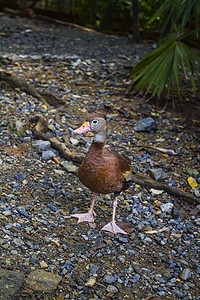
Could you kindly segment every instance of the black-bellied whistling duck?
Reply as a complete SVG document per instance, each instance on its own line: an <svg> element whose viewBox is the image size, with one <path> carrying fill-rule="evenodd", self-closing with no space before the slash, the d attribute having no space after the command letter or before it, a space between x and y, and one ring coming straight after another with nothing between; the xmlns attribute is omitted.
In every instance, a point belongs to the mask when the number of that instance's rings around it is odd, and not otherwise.
<svg viewBox="0 0 200 300"><path fill-rule="evenodd" d="M72 132L74 133L81 134L90 131L94 133L93 141L87 153L83 162L79 168L78 175L79 178L82 183L93 192L93 200L90 209L87 213L79 214L73 214L70 216L78 218L78 223L86 221L90 222L94 222L94 216L96 216L94 209L94 204L98 193L99 194L103 194L114 193L115 196L113 204L113 208L112 221L103 227L102 229L116 234L117 233L128 234L115 224L115 216L117 204L117 197L120 193L120 192L129 187L131 179L132 171L131 163L129 159L121 155L116 152L106 148L104 146L107 134L107 129L106 116L101 113L96 113L89 116L88 120L80 127Z"/></svg>

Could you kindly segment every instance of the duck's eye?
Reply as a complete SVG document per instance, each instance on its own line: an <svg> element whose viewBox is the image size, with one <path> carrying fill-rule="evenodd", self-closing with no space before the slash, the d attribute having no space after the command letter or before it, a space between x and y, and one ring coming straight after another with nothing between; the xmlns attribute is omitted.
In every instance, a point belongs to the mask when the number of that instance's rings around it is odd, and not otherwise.
<svg viewBox="0 0 200 300"><path fill-rule="evenodd" d="M93 124L95 125L99 122L97 120L93 120L92 123Z"/></svg>

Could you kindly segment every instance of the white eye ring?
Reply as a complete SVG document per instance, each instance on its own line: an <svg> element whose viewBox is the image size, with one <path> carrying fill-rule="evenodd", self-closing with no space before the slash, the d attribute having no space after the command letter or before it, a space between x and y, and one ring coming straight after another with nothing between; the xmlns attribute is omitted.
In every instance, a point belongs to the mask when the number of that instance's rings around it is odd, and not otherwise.
<svg viewBox="0 0 200 300"><path fill-rule="evenodd" d="M98 120L94 120L93 119L92 124L96 125L98 122Z"/></svg>

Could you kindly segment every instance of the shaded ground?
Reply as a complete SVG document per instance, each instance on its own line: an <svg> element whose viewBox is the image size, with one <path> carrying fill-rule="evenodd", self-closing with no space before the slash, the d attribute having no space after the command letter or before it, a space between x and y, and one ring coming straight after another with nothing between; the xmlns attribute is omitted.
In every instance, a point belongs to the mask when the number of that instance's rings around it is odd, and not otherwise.
<svg viewBox="0 0 200 300"><path fill-rule="evenodd" d="M49 111L34 98L8 86L5 82L1 82L0 109L0 215L0 264L4 275L0 276L5 277L5 270L18 271L21 276L11 275L17 278L18 286L17 299L186 299L199 299L200 290L199 245L200 206L196 204L192 205L165 193L157 195L135 184L128 193L121 195L117 212L117 221L129 232L128 236L115 236L100 230L112 216L112 196L99 197L96 206L97 217L94 224L77 224L77 219L70 219L62 212L70 213L86 211L90 205L91 193L78 180L74 173L66 172L52 159L42 160L43 151L33 148L34 138L28 129L20 138L16 132L16 120L26 123L35 113L41 113L47 118L52 134L61 140L65 133L60 125L55 121L56 107ZM120 152L129 156L136 171L147 173L154 168L161 168L167 177L163 180L170 185L198 194L198 187L192 190L187 181L188 176L193 176L199 183L199 111L196 105L187 104L184 108L184 114L173 110L154 115L153 107L144 103L138 96L127 99L125 95L128 86L129 66L136 63L151 48L151 44L143 43L136 45L126 38L105 36L94 32L36 21L28 22L24 19L12 19L2 15L0 21L2 68L34 84L38 91L49 91L64 100L67 104L57 107L63 125L67 128L75 128L83 121L88 112L102 111L107 114L109 122L107 143ZM135 122L147 116L153 116L158 125L157 131L137 133L133 129ZM141 148L134 148L134 144L142 144L172 149L179 155L172 156ZM76 151L86 151L91 140L91 136L84 136L74 141ZM55 277L56 282L51 286L47 273L36 273L39 283L32 283L33 273L41 269L61 277ZM5 283L0 285L1 299L8 299L8 293L12 291ZM166 203L173 203L172 209L166 213L160 207ZM149 234L145 232L154 229L167 229L159 233ZM49 290L43 288L49 282ZM59 153L54 154L61 160Z"/></svg>

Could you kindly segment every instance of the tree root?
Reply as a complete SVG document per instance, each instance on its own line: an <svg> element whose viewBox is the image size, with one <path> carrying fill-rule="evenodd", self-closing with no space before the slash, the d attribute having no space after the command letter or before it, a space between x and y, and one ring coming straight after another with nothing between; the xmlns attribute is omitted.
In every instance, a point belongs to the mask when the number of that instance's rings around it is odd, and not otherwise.
<svg viewBox="0 0 200 300"><path fill-rule="evenodd" d="M46 131L47 127L47 124L43 116L41 115L37 115L30 119L30 124L33 124L32 131L35 138L49 141L54 149L58 150L61 156L66 159L69 160L71 160L75 162L80 164L83 160L84 156L82 153L71 152L66 146L65 143L61 142L55 137L53 137L49 135L42 131Z"/></svg>
<svg viewBox="0 0 200 300"><path fill-rule="evenodd" d="M46 108L51 108L51 105L61 105L65 104L65 101L61 99L50 93L39 93L32 84L27 83L27 82L11 73L4 71L0 71L0 81L3 81L7 83L13 88L18 88L22 91L32 96L37 99L42 103L48 107Z"/></svg>
<svg viewBox="0 0 200 300"><path fill-rule="evenodd" d="M170 186L162 182L161 182L154 180L148 176L145 176L141 174L133 174L132 176L132 180L136 183L142 186L156 189L161 190L163 190L170 194L185 200L191 204L198 203L200 203L200 199L188 192L186 192L178 188Z"/></svg>

